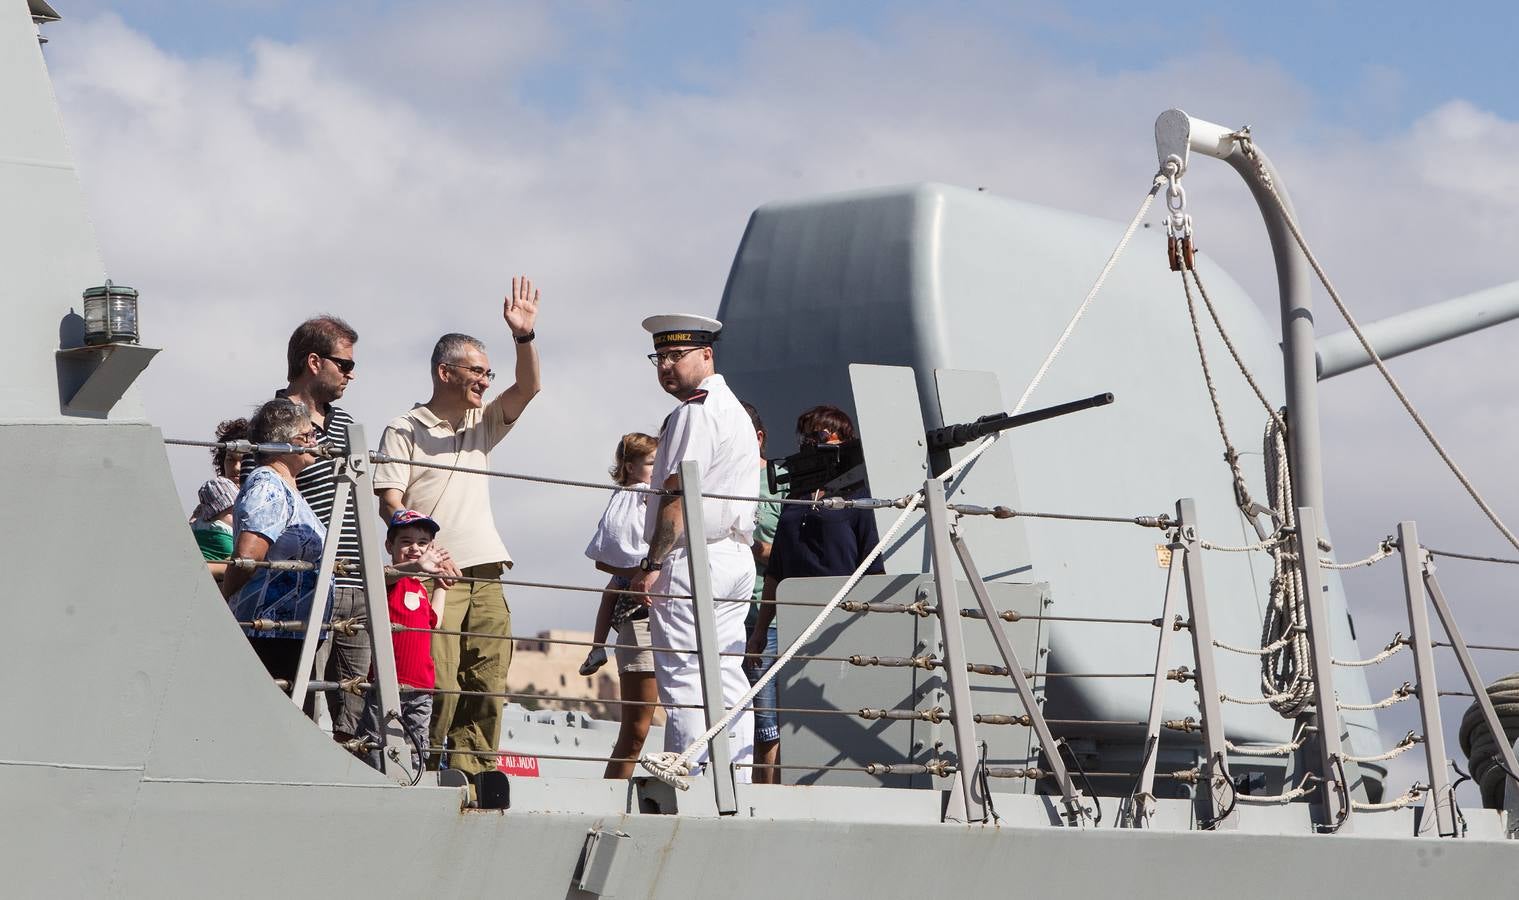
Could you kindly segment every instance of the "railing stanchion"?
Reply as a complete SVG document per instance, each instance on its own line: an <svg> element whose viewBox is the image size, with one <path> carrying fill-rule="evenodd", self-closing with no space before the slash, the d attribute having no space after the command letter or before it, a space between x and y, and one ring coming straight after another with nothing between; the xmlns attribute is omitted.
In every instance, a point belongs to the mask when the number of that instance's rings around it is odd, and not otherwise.
<svg viewBox="0 0 1519 900"><path fill-rule="evenodd" d="M1169 663L1171 639L1174 629L1172 624L1183 588L1182 581L1187 552L1178 535L1168 546L1171 554L1160 622L1160 634L1157 643L1150 704L1146 722L1146 739L1143 764L1137 789L1130 809L1124 812L1125 823L1131 827L1143 827L1148 819L1150 801L1154 799L1153 794L1164 702L1167 668Z"/></svg>
<svg viewBox="0 0 1519 900"><path fill-rule="evenodd" d="M686 537L699 670L702 685L705 720L709 729L726 715L723 691L722 664L718 642L708 548L706 543L699 470L697 462L688 460L681 463L680 472L683 519ZM713 781L718 813L731 816L738 811L732 762L732 750L727 734L718 734L708 744L709 762L707 769Z"/></svg>
<svg viewBox="0 0 1519 900"><path fill-rule="evenodd" d="M1313 671L1318 774L1322 779L1322 827L1330 827L1337 833L1350 833L1352 810L1348 778L1342 778L1343 762L1342 730L1333 678L1332 639L1328 624L1327 600L1320 567L1317 511L1311 507L1298 507L1297 512L1299 571L1302 578L1303 601L1308 615L1308 640Z"/></svg>
<svg viewBox="0 0 1519 900"><path fill-rule="evenodd" d="M991 633L1003 662L1010 676L1041 747L1054 747L1055 740L1002 623L963 537L957 530L951 530L951 540L964 573ZM1060 789L1068 823L1073 826L1080 824L1081 809L1080 800L1063 760L1057 752L1047 755L1049 767Z"/></svg>
<svg viewBox="0 0 1519 900"><path fill-rule="evenodd" d="M981 791L982 778L977 777L981 764L976 737L963 640L961 608L957 598L956 573L952 563L949 521L943 482L931 477L925 484L926 508L942 645L943 677L949 693L951 722L955 737L958 763L944 817L946 821L974 823L984 822L987 817L986 800ZM1052 745L1044 747L1048 754L1057 754L1059 749Z"/></svg>
<svg viewBox="0 0 1519 900"><path fill-rule="evenodd" d="M1224 814L1220 801L1220 780L1227 783L1232 777L1228 764L1227 743L1222 711L1222 703L1213 656L1214 647L1203 571L1196 505L1192 498L1184 498L1177 502L1178 533L1183 553L1183 572L1189 611L1189 622L1196 667L1195 680L1202 719L1202 736L1207 757L1199 768L1208 790L1198 792L1198 801L1207 804L1206 814L1214 829L1231 830L1237 827L1236 817Z"/></svg>
<svg viewBox="0 0 1519 900"><path fill-rule="evenodd" d="M349 480L340 475L335 480L332 512L326 525L328 538L324 543L311 606L307 617L297 669L292 678L291 699L298 708L304 708L318 646L323 636L323 625L326 620L344 514L352 492L352 486Z"/></svg>
<svg viewBox="0 0 1519 900"><path fill-rule="evenodd" d="M1519 782L1514 779L1519 774L1519 762L1494 707L1485 685L1465 643L1436 578L1434 562L1426 556L1424 560L1423 580L1451 645L1497 747L1502 763L1506 767L1510 783L1509 791L1519 790Z"/></svg>
<svg viewBox="0 0 1519 900"><path fill-rule="evenodd" d="M428 735L408 737L404 729L385 577L386 560L379 525L381 520L373 484L373 472L362 427L355 423L348 426L349 456L339 466L334 518L338 531L329 533L327 546L334 549L339 543L345 489L351 489L360 549L360 569L364 581L368 633L370 638L380 713L382 768L387 775L400 784L411 784L417 775L416 766L425 766L425 751L414 761L412 755L412 738L425 746Z"/></svg>
<svg viewBox="0 0 1519 900"><path fill-rule="evenodd" d="M1432 649L1432 640L1422 576L1425 552L1419 544L1414 521L1399 522L1397 531L1410 627L1410 638L1414 659L1415 676L1428 768L1430 791L1429 805L1433 807L1439 837L1453 837L1457 835L1452 795L1447 774L1447 760L1438 699L1438 691Z"/></svg>

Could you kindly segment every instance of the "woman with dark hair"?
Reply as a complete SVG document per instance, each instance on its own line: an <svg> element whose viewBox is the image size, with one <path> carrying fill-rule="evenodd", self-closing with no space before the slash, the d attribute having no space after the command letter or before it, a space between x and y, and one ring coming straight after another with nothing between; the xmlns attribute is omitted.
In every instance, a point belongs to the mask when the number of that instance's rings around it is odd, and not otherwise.
<svg viewBox="0 0 1519 900"><path fill-rule="evenodd" d="M747 650L751 660L760 660L767 649L770 628L776 613L775 601L779 582L792 577L850 576L880 540L872 511L860 509L821 509L799 504L787 504L782 508L771 547L759 612L749 636ZM835 406L819 405L801 414L796 423L797 438L803 447L846 442L855 438L855 429L849 415ZM778 730L774 741L762 741L756 736L754 782L759 783L779 783L779 769L758 767L779 764ZM868 487L863 484L845 493L846 498L868 496ZM866 574L884 574L884 567L878 557L867 570ZM824 491L816 490L808 498L792 495L789 499L821 499Z"/></svg>
<svg viewBox="0 0 1519 900"><path fill-rule="evenodd" d="M802 413L796 422L796 432L801 446L815 446L821 444L833 444L844 443L855 439L856 435L852 419L840 408L829 405L818 405Z"/></svg>
<svg viewBox="0 0 1519 900"><path fill-rule="evenodd" d="M226 561L233 553L232 507L239 489L241 454L231 452L221 446L212 449L213 465L217 475L198 488L198 503L190 519L192 533L214 579L220 581L225 573ZM220 443L247 439L249 421L244 418L222 421L216 428L216 441Z"/></svg>
<svg viewBox="0 0 1519 900"><path fill-rule="evenodd" d="M236 558L275 561L293 560L319 564L327 531L296 488L296 477L314 458L307 451L256 455L258 465L246 479L233 507ZM223 579L222 590L236 619L241 622L265 619L280 621L306 620L315 595L316 571L231 568ZM262 405L249 423L249 439L258 444L315 445L315 431L305 405L279 397ZM258 631L244 627L251 645L273 678L293 679L299 662L302 632Z"/></svg>

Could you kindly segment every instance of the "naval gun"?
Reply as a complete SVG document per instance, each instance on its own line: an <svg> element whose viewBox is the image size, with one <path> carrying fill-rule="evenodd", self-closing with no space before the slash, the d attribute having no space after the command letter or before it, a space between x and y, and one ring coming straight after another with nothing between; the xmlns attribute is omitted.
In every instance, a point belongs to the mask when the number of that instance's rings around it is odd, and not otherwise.
<svg viewBox="0 0 1519 900"><path fill-rule="evenodd" d="M921 486L931 467L925 434L1006 405L1006 395L1031 383L1053 342L1068 325L1072 303L1089 289L1094 263L1109 253L1123 230L1114 223L944 184L916 184L771 203L753 213L737 252L717 315L725 322L721 366L729 383L769 421L785 421L816 402L831 402L851 412L859 428L872 493L897 497ZM1131 515L1165 513L1181 498L1195 498L1200 534L1222 544L1250 544L1260 539L1238 508L1207 388L1199 374L1196 345L1162 235L1140 231L1037 390L1056 396L1086 396L1113 384L1126 398L1102 416L1063 416L1036 432L1018 431L988 451L956 492L962 502L1037 510ZM1163 580L1154 535L1029 523L962 521L988 582L1029 586L1055 614L1092 620L1153 617ZM1256 373L1271 408L1290 407L1280 329L1226 272L1210 265L1209 292L1244 364ZM1365 328L1378 352L1388 357L1519 315L1519 283ZM1053 623L1039 629L1053 670L1075 674L1142 671L1154 665L1154 643L1118 626ZM1212 554L1206 559L1215 638L1236 645L1258 644L1270 573L1240 554ZM1078 677L1050 681L1046 688L1047 716L1118 722L1145 718L1151 690L1143 680ZM1358 345L1331 334L1295 359L1293 384L1300 389L1365 364ZM1220 413L1234 436L1261 435L1267 420L1260 402L1241 378L1220 376L1216 387ZM1260 705L1228 708L1227 733L1235 743L1280 744L1293 739L1293 722ZM1325 570L1332 654L1340 659L1361 659L1339 571ZM1093 765L1133 766L1143 745L1115 726L1110 734L1085 736ZM1217 658L1221 689L1237 697L1259 694L1260 664L1254 657L1225 654ZM927 556L920 530L908 530L883 560L888 574L906 577L922 572ZM1352 753L1381 749L1375 712L1347 709L1342 721ZM1372 701L1362 669L1337 672L1335 683L1347 705ZM1264 459L1247 449L1243 474L1253 497L1268 497ZM1165 718L1196 716L1196 706L1168 693ZM1220 339L1209 332L1202 338L1211 359L1229 359ZM932 744L923 725L903 745ZM830 699L838 683L818 678L817 689ZM830 773L823 782L845 783L848 773ZM817 723L792 723L786 729L818 729ZM893 513L882 511L876 523L888 527Z"/></svg>
<svg viewBox="0 0 1519 900"><path fill-rule="evenodd" d="M767 463L767 478L771 494L806 495L819 490L830 496L841 494L866 482L865 454L862 442L856 438L838 443L804 444L795 454ZM950 451L992 434L1113 403L1115 397L1110 391L1093 396L1023 413L996 413L982 416L970 422L929 429L925 432L925 446L933 475L940 475L950 467Z"/></svg>

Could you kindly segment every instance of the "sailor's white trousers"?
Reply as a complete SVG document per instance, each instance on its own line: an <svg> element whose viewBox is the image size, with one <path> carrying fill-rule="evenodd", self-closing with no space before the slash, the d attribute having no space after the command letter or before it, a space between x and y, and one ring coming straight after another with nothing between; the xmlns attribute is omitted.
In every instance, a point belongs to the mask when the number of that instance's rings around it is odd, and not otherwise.
<svg viewBox="0 0 1519 900"><path fill-rule="evenodd" d="M713 596L746 599L714 602L718 651L742 654L748 641L744 626L755 577L754 560L750 546L729 539L707 544ZM702 704L704 700L697 654L655 651L655 670L659 699L665 704ZM693 601L654 597L650 612L650 637L654 646L681 649L698 647ZM667 708L664 750L680 753L709 728L703 708ZM656 593L692 594L688 552L682 546L669 555L651 590ZM720 657L724 707L733 708L750 686L742 666L742 655ZM734 763L753 763L753 714L747 710L731 724L728 733ZM734 775L738 781L751 781L752 769L739 767ZM706 762L708 755L706 747L692 761L693 768Z"/></svg>

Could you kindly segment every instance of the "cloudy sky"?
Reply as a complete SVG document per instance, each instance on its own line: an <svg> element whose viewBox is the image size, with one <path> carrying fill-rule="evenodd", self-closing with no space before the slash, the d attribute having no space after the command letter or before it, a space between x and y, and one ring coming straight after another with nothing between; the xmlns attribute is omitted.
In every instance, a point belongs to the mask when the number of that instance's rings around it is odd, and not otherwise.
<svg viewBox="0 0 1519 900"><path fill-rule="evenodd" d="M142 381L150 414L169 436L200 437L279 386L285 337L302 317L338 313L360 330L358 378L344 403L371 431L427 394L426 353L439 332L462 329L493 343L497 369L510 368L499 302L512 274L529 273L544 291L539 331L546 387L493 461L500 468L595 480L623 430L654 430L669 404L649 372L639 319L655 310L714 310L749 212L767 201L859 187L935 179L1119 221L1128 217L1154 169L1151 121L1170 105L1253 130L1292 184L1306 230L1363 321L1519 278L1513 239L1519 224L1519 98L1509 41L1519 22L1514 6L1491 4L1433 12L1424 4L1305 3L1192 12L1125 3L859 3L797 4L172 2L57 2L66 20L48 27L47 56L110 276L143 291L144 342L165 348ZM1369 371L1324 384L1330 515L1340 545L1368 549L1401 518L1417 518L1429 544L1509 554ZM1498 510L1519 519L1509 457L1519 433L1511 360L1518 323L1397 361L1393 368ZM595 575L579 554L605 498L501 481L492 496L521 578L591 584ZM1258 218L1231 173L1197 166L1190 198L1209 229L1206 250L1262 304L1274 303L1274 281ZM1450 596L1483 638L1519 644L1509 605L1518 573L1450 561L1441 570ZM1398 573L1389 564L1347 578L1365 650L1403 628ZM516 592L517 629L590 625L591 600ZM206 474L202 456L176 456L176 478L185 497ZM1390 740L1412 726L1412 703L1383 717ZM1372 675L1379 696L1411 676L1405 665ZM1481 658L1489 677L1519 667L1489 653Z"/></svg>

